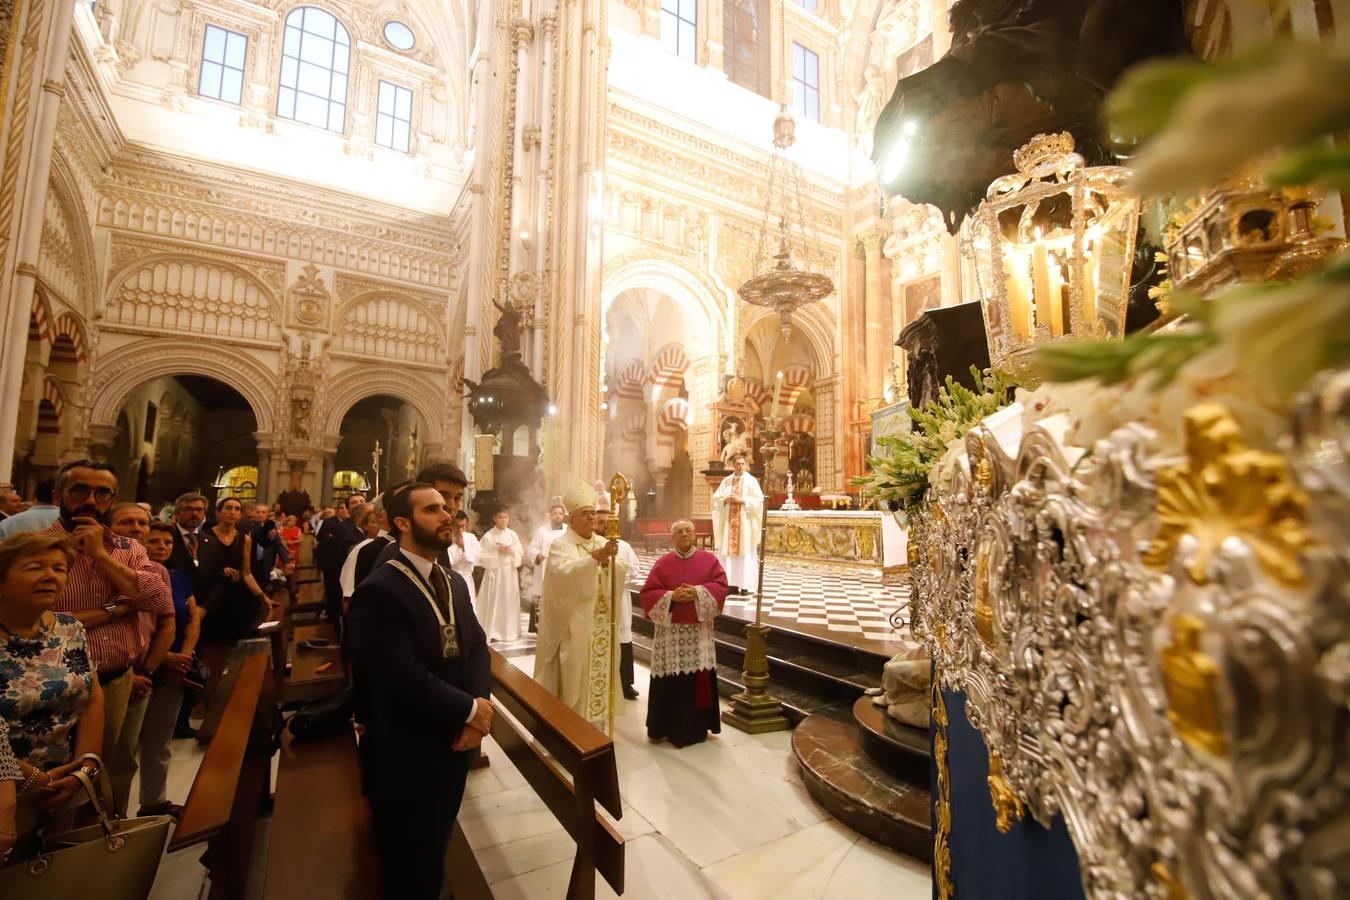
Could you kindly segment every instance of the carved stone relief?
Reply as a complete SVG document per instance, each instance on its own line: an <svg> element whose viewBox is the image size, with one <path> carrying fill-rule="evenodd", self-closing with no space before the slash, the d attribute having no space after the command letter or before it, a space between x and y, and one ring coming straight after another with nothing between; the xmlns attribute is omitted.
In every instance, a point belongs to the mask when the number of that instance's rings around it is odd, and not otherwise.
<svg viewBox="0 0 1350 900"><path fill-rule="evenodd" d="M319 268L310 263L305 265L300 276L290 286L287 291L288 306L294 321L297 325L308 328L321 327L326 323L331 297L323 278L319 277Z"/></svg>

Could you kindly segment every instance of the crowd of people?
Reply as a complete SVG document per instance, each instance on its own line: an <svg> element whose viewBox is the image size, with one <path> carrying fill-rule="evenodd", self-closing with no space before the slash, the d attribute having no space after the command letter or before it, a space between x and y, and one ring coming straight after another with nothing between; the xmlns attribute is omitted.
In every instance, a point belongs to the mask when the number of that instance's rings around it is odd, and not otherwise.
<svg viewBox="0 0 1350 900"><path fill-rule="evenodd" d="M108 786L114 813L129 815L132 784L139 772L138 815L177 815L181 808L166 794L173 738L210 740L224 700L219 685L239 646L276 605L268 589L283 581L302 540L295 523L279 525L268 507L222 498L208 516L208 498L189 491L158 515L146 504L118 501L118 476L107 463L81 459L63 466L55 480L38 484L32 504L0 494L0 758L0 860L9 856L18 840L44 819L48 828L76 821L78 769ZM191 728L194 709L202 725Z"/></svg>
<svg viewBox="0 0 1350 900"><path fill-rule="evenodd" d="M647 728L649 739L681 748L720 730L712 624L730 589L720 558L696 547L693 523L673 523L673 548L644 577L632 546L609 535L608 496L582 482L548 509L548 520L524 543L507 508L495 511L491 527L476 535L461 507L468 479L452 464L436 464L370 500L360 492L303 515L226 496L214 504L191 491L155 514L147 504L118 501L118 477L106 463L82 460L63 466L55 482L39 485L31 505L0 495L0 858L42 818L75 817L79 769L110 784L115 813L126 816L134 777L139 773L139 815L176 815L180 810L166 794L171 739L211 740L223 701L223 676L241 656L243 643L276 606L271 596L297 564L316 565L322 576L325 614L340 636L359 731L364 782L391 896L437 897L444 854L472 756L492 726L487 646L520 639L523 616L537 635L535 679L598 728L613 730L614 696L635 700L631 597L654 626ZM720 492L733 547L751 543L758 491L747 474ZM440 759L445 764L420 769L418 791L405 787L409 759ZM727 560L739 574L745 560Z"/></svg>

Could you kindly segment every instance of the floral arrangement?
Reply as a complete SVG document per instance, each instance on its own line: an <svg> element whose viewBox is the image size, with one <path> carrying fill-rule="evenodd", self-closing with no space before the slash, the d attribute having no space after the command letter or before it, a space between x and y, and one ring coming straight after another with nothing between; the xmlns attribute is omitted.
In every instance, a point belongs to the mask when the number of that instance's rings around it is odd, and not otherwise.
<svg viewBox="0 0 1350 900"><path fill-rule="evenodd" d="M961 451L966 433L985 418L1006 405L1010 384L1001 373L983 372L972 366L971 372L980 389L971 390L947 377L936 398L920 408L907 410L915 426L907 433L880 437L877 444L885 451L883 455L867 458L870 474L853 479L852 483L874 498L904 506L916 504L923 500L930 485L930 478L942 459L950 453Z"/></svg>

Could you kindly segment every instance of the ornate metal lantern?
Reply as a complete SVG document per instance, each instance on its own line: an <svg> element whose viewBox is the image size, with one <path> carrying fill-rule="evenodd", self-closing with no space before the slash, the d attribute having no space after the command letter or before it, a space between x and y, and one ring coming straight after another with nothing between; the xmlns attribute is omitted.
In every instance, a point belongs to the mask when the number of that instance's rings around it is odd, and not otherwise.
<svg viewBox="0 0 1350 900"><path fill-rule="evenodd" d="M834 284L828 276L797 267L791 256L792 232L795 226L802 247L815 247L818 242L808 242L801 196L800 173L796 165L786 158L786 152L795 142L795 122L784 104L774 122L774 149L771 160L764 210L753 271L757 274L739 287L738 294L747 303L770 308L780 316L784 337L791 334L791 315L803 305L823 299L835 291ZM777 238L770 235L770 221L778 219ZM767 251L771 241L777 241L777 251L769 258Z"/></svg>
<svg viewBox="0 0 1350 900"><path fill-rule="evenodd" d="M967 248L974 256L991 363L996 368L1018 370L1024 351L1038 343L1071 338L1119 338L1123 336L1140 199L1125 186L1130 170L1122 167L1087 167L1068 132L1037 136L1013 155L1017 172L992 182L976 214Z"/></svg>

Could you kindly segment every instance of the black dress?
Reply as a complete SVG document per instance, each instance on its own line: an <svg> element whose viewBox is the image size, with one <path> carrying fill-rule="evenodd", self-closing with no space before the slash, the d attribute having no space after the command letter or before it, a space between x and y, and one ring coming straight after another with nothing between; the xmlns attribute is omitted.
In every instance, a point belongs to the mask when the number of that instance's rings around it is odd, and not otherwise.
<svg viewBox="0 0 1350 900"><path fill-rule="evenodd" d="M204 644L234 644L252 632L264 614L263 604L249 589L243 581L242 575L250 570L244 556L245 533L241 530L236 530L233 542L227 544L215 534L215 567L205 605L206 615L202 622L200 642ZM231 581L224 573L224 568L232 568L240 572L240 581Z"/></svg>

